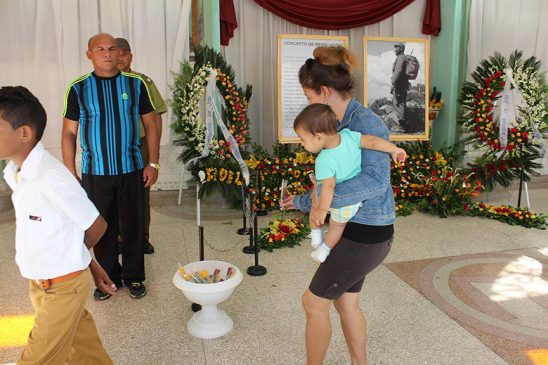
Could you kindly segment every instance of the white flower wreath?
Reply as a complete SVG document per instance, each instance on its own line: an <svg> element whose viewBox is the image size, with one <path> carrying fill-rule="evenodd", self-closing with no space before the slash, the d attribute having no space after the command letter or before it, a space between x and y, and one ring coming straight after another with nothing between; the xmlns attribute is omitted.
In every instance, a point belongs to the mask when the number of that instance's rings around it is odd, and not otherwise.
<svg viewBox="0 0 548 365"><path fill-rule="evenodd" d="M192 77L185 87L180 88L182 93L174 99L178 101L179 109L176 113L179 114L179 129L187 138L188 142L196 142L191 144L197 152L201 153L204 148L205 133L206 133L205 125L200 116L200 103L205 91L205 86L210 73L211 64L205 64L197 72L193 73Z"/></svg>

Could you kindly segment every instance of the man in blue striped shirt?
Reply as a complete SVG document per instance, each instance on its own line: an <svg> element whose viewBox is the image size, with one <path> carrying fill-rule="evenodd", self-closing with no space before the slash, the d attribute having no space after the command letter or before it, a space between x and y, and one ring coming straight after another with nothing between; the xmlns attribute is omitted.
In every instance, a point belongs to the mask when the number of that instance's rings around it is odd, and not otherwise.
<svg viewBox="0 0 548 365"><path fill-rule="evenodd" d="M86 55L93 65L94 71L78 78L69 84L65 97L64 119L62 137L62 149L63 161L73 175L77 177L75 160L77 136L79 132L82 155L82 185L100 213L108 222L107 231L94 248L95 257L119 288L123 283L128 287L131 298L140 298L146 295L144 264L144 215L143 206L144 188L152 186L158 177L159 139L155 122L154 108L145 83L138 75L120 72L117 67L119 51L114 38L108 34L97 34L89 40ZM140 152L139 127L141 119L146 131L146 141L149 152L149 163L145 166ZM118 260L118 229L125 239L121 266ZM107 299L111 296L96 289L94 297L99 300Z"/></svg>

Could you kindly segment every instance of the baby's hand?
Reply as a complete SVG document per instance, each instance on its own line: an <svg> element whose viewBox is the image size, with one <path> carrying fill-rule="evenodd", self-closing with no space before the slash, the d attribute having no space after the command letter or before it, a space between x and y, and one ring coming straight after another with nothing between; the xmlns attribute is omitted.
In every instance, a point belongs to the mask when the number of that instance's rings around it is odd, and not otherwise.
<svg viewBox="0 0 548 365"><path fill-rule="evenodd" d="M391 156L393 160L396 164L399 162L404 162L407 156L406 151L400 148L396 148L391 154Z"/></svg>
<svg viewBox="0 0 548 365"><path fill-rule="evenodd" d="M311 182L315 187L317 185L317 181L314 174L312 173L311 173L308 175Z"/></svg>
<svg viewBox="0 0 548 365"><path fill-rule="evenodd" d="M327 213L327 211L326 210L322 210L318 207L313 207L310 212L309 218L309 222L311 226L311 227L315 228L320 227L324 224Z"/></svg>

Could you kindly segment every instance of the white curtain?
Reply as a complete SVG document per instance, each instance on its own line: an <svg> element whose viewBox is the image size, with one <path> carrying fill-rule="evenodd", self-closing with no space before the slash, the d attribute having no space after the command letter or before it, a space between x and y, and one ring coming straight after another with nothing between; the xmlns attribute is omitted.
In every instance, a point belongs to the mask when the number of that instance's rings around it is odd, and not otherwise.
<svg viewBox="0 0 548 365"><path fill-rule="evenodd" d="M267 11L252 0L234 0L238 27L235 31L235 36L230 41L229 46L225 47L225 57L235 71L237 81L242 87L248 83L253 85L253 93L249 108L249 116L251 121L250 132L254 141L266 147L271 146L277 139L277 34L306 34L341 35L349 37L349 46L358 58L356 70L356 97L359 101L363 101L363 65L363 35L374 36L415 38L426 38L421 32L426 0L417 0L393 16L381 22L365 27L339 31L325 31L303 27L289 22Z"/></svg>
<svg viewBox="0 0 548 365"><path fill-rule="evenodd" d="M479 65L480 61L492 55L497 51L506 57L513 51L517 49L523 51L525 57L535 56L542 61L543 69L548 69L548 1L544 0L471 0L468 54L468 75Z"/></svg>
<svg viewBox="0 0 548 365"><path fill-rule="evenodd" d="M44 105L48 114L48 123L43 139L45 146L59 158L60 154L63 102L66 88L70 81L81 75L92 71L92 65L85 55L88 39L96 33L105 32L117 37L127 38L132 47L134 58L132 69L146 74L154 80L164 98L170 98L171 70L178 70L180 61L188 58L188 28L191 0L0 0L0 12L2 19L0 23L0 85L23 85L36 95ZM170 144L170 115L164 118L162 145Z"/></svg>

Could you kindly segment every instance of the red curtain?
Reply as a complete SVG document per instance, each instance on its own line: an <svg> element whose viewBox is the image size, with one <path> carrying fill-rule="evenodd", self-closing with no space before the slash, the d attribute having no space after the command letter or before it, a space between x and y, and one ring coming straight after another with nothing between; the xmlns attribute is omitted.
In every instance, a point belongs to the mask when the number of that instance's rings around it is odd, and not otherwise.
<svg viewBox="0 0 548 365"><path fill-rule="evenodd" d="M379 22L395 14L415 0L301 0L297 1L293 0L255 0L256 3L273 13L290 22L311 28L329 30L336 30L354 28L363 26Z"/></svg>
<svg viewBox="0 0 548 365"><path fill-rule="evenodd" d="M438 36L441 30L440 0L427 0L427 2L424 16L423 23L422 33L430 35Z"/></svg>
<svg viewBox="0 0 548 365"><path fill-rule="evenodd" d="M234 30L238 27L233 0L220 0L220 41L221 45L228 46L230 38L232 38L234 34Z"/></svg>

